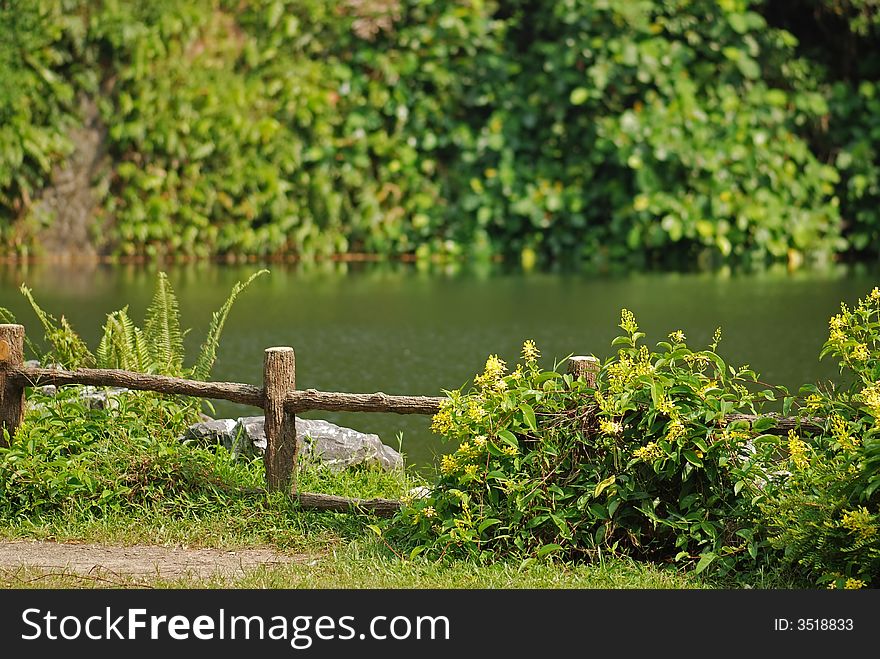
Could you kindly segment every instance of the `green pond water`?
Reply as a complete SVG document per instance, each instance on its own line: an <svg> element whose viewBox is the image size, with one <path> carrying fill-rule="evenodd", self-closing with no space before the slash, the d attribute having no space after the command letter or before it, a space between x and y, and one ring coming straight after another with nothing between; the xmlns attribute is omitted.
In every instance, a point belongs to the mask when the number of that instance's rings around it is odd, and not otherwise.
<svg viewBox="0 0 880 659"><path fill-rule="evenodd" d="M327 264L314 266L274 265L240 297L228 320L212 379L260 384L264 347L288 345L296 349L297 387L335 391L430 395L457 388L480 371L491 352L515 364L523 339L535 340L549 365L573 353L608 357L622 306L633 311L650 344L665 338L669 332L682 328L691 346L705 346L718 326L724 331L719 351L732 364L748 363L765 381L795 388L803 383L836 377L838 368L832 360L818 361L818 352L827 335L827 321L843 301L851 303L880 283L880 270L837 266L819 271L766 271L758 274L702 273L646 273L605 275L504 273L486 269L445 273L399 264ZM37 321L17 289L22 282L30 286L41 305L56 316L64 315L94 348L106 314L127 304L136 323L141 321L155 283L155 268L121 266L60 267L44 265L0 269L0 305L12 310L34 338L40 337ZM191 361L205 334L213 311L219 308L233 284L260 268L256 265L230 266L201 264L165 268L179 298ZM426 469L451 448L430 432L429 417L384 414L311 412L304 417L321 418L379 435L397 449L399 436L408 462ZM261 413L256 409L220 402L215 405L217 416L237 416Z"/></svg>

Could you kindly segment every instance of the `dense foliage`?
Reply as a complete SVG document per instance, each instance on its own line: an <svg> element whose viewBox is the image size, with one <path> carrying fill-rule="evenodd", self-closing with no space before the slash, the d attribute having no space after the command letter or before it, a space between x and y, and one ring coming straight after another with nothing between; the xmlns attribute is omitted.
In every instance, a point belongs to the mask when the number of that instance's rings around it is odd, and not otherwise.
<svg viewBox="0 0 880 659"><path fill-rule="evenodd" d="M148 3L71 0L6 0L0 4L0 29L14 37L0 45L0 229L6 252L27 252L40 228L29 210L52 169L72 149L65 133L76 118L79 94L98 99L112 163L103 180L102 216L94 235L102 249L121 255L298 254L308 256L353 252L505 255L604 260L631 256L747 260L826 258L843 251L874 255L878 242L875 108L877 11L873 0L807 0L787 6L743 0L542 0L441 0L154 0Z"/></svg>
<svg viewBox="0 0 880 659"><path fill-rule="evenodd" d="M854 588L880 585L880 441L876 427L880 416L880 289L876 288L852 310L845 307L831 321L831 332L822 354L837 356L854 383L850 385L805 386L797 397L782 387L765 386L748 367L733 368L717 352L720 331L707 349L691 350L682 331L673 332L652 351L637 342L644 338L630 312L623 310L617 354L602 363L596 383L538 367L538 348L528 340L523 347L523 360L512 372L493 354L469 388L450 392L433 421L433 430L458 446L440 462L440 474L429 495L404 507L387 532L415 555L538 558L550 555L572 560L594 560L603 554L617 554L726 574L735 569L742 577L773 564L785 564L829 587ZM779 398L783 415L797 411L797 426L786 434L777 431L778 417L761 409Z"/></svg>
<svg viewBox="0 0 880 659"><path fill-rule="evenodd" d="M829 336L821 355L838 358L844 384L837 387L806 387L803 392L807 397L800 413L806 419L819 419L821 431L790 433L787 442L788 478L775 482L762 504L773 544L784 550L787 560L805 566L829 587L880 586L880 418L880 289L875 288L852 309L842 304L841 312L830 319Z"/></svg>

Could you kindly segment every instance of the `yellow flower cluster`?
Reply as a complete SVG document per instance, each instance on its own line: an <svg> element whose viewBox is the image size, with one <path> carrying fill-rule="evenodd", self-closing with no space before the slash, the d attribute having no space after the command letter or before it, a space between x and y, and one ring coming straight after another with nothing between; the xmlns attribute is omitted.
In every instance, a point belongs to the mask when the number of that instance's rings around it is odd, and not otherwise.
<svg viewBox="0 0 880 659"><path fill-rule="evenodd" d="M847 589L863 589L868 585L863 580L852 578L850 578L845 581L844 588Z"/></svg>
<svg viewBox="0 0 880 659"><path fill-rule="evenodd" d="M614 400L606 397L597 389L594 394L595 399L600 411L605 414L611 416L615 414L615 409Z"/></svg>
<svg viewBox="0 0 880 659"><path fill-rule="evenodd" d="M599 424L600 431L607 435L613 436L620 435L623 431L623 425L619 422L612 420L602 419Z"/></svg>
<svg viewBox="0 0 880 659"><path fill-rule="evenodd" d="M822 402L822 398L817 394L810 394L806 399L806 406L809 411L817 411L821 406Z"/></svg>
<svg viewBox="0 0 880 659"><path fill-rule="evenodd" d="M673 442L685 434L686 429L684 424L678 417L670 421L667 426L666 438L668 442Z"/></svg>
<svg viewBox="0 0 880 659"><path fill-rule="evenodd" d="M447 433L452 429L453 425L451 406L451 401L447 399L442 402L438 411L432 418L431 428L432 432L442 435Z"/></svg>
<svg viewBox="0 0 880 659"><path fill-rule="evenodd" d="M527 363L534 363L540 356L540 352L533 340L527 340L523 343L522 350L522 358Z"/></svg>
<svg viewBox="0 0 880 659"><path fill-rule="evenodd" d="M458 468L458 464L456 459L454 455L447 454L442 456L441 461L441 473L445 475L450 475L456 472Z"/></svg>
<svg viewBox="0 0 880 659"><path fill-rule="evenodd" d="M809 464L809 460L807 454L808 447L806 443L802 441L792 428L788 433L788 447L791 458L797 468L802 469L806 468Z"/></svg>
<svg viewBox="0 0 880 659"><path fill-rule="evenodd" d="M870 358L870 354L866 345L862 343L858 343L852 348L851 356L854 360L859 361L866 361Z"/></svg>
<svg viewBox="0 0 880 659"><path fill-rule="evenodd" d="M475 383L482 388L489 388L495 386L496 382L502 377L506 371L506 363L495 354L488 356L483 373L475 377Z"/></svg>
<svg viewBox="0 0 880 659"><path fill-rule="evenodd" d="M880 419L880 380L867 387L860 392L860 396L864 405L868 408L870 414L875 417L875 425Z"/></svg>
<svg viewBox="0 0 880 659"><path fill-rule="evenodd" d="M874 302L876 302L880 301L880 288L876 287L875 286L869 295L869 299Z"/></svg>
<svg viewBox="0 0 880 659"><path fill-rule="evenodd" d="M684 343L686 340L686 336L682 330L677 330L667 335L670 339L677 343Z"/></svg>
<svg viewBox="0 0 880 659"><path fill-rule="evenodd" d="M841 522L841 526L857 536L862 540L867 540L877 535L878 531L877 524L868 509L863 506L856 510L844 512L843 517Z"/></svg>
<svg viewBox="0 0 880 659"><path fill-rule="evenodd" d="M663 457L663 450L654 442L650 442L645 446L634 450L632 454L634 458L648 462Z"/></svg>
<svg viewBox="0 0 880 659"><path fill-rule="evenodd" d="M653 366L650 361L650 354L646 346L642 346L635 359L625 354L620 354L618 361L608 365L606 371L608 376L610 392L618 393L622 393L628 383L633 379L639 376L651 374L653 371Z"/></svg>
<svg viewBox="0 0 880 659"><path fill-rule="evenodd" d="M837 441L840 447L847 451L853 451L860 443L859 439L851 436L847 421L838 415L834 415L831 420L831 429L832 435Z"/></svg>
<svg viewBox="0 0 880 659"><path fill-rule="evenodd" d="M470 464L464 467L464 474L469 477L476 478L478 470L478 465L474 464Z"/></svg>
<svg viewBox="0 0 880 659"><path fill-rule="evenodd" d="M486 414L486 412L478 399L471 399L468 403L468 409L467 414L470 419L477 422L481 420Z"/></svg>
<svg viewBox="0 0 880 659"><path fill-rule="evenodd" d="M512 457L518 455L519 452L517 448L510 445L506 445L501 448L501 452L505 455Z"/></svg>
<svg viewBox="0 0 880 659"><path fill-rule="evenodd" d="M844 329L847 325L847 321L848 311L845 306L842 306L842 313L832 316L829 320L829 326L830 330L829 335L829 341L836 343L842 343L845 339Z"/></svg>
<svg viewBox="0 0 880 659"><path fill-rule="evenodd" d="M621 314L619 327L630 334L633 334L639 330L635 320L634 314L625 308L621 310Z"/></svg>

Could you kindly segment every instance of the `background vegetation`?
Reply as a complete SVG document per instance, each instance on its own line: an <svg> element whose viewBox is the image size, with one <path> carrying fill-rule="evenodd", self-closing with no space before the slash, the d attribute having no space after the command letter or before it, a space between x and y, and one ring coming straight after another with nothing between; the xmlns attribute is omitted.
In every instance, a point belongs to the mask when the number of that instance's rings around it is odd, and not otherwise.
<svg viewBox="0 0 880 659"><path fill-rule="evenodd" d="M878 5L877 0L800 0L794 3L738 0L509 0L155 0L142 4L110 0L3 0L0 4L0 239L7 254L39 252L40 224L32 204L72 149L68 131L80 121L80 98L98 102L110 162L99 183L100 207L93 238L103 252L118 255L330 255L351 252L428 255L503 255L521 259L745 261L877 256L879 175L877 161Z"/></svg>

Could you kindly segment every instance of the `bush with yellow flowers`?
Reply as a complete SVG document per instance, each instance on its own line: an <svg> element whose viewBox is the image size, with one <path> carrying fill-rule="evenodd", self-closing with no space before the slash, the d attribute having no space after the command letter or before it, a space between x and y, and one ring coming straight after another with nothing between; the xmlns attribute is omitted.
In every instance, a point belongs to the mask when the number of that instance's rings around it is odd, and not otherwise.
<svg viewBox="0 0 880 659"><path fill-rule="evenodd" d="M843 384L833 387L804 386L801 390L804 400L797 410L803 421L798 432L790 431L784 455L790 476L768 487L760 504L772 544L783 550L786 561L807 571L810 576L831 588L880 587L880 289L875 288L852 308L843 304L840 312L829 320L829 336L819 355L838 358Z"/></svg>
<svg viewBox="0 0 880 659"><path fill-rule="evenodd" d="M775 398L775 392L762 388L751 369L729 367L716 351L721 330L707 349L690 349L684 332L676 331L652 350L640 343L643 337L631 312L623 309L616 354L602 364L595 384L553 368L539 367L539 351L532 341L524 343L521 360L512 369L494 354L469 387L450 392L433 421L433 430L458 446L441 460L439 477L429 496L406 505L391 523L390 533L407 544L411 553L437 557L463 554L487 558L503 555L588 561L602 553L624 553L637 558L672 563L720 573L765 559L763 540L755 531L756 500L770 477L765 472L765 458L778 448L779 438L760 434L774 423L769 418L757 416L763 401ZM733 413L756 415L753 420L726 423Z"/></svg>

